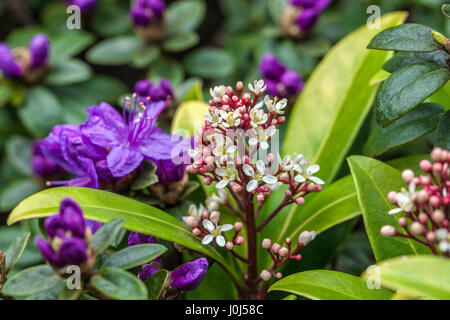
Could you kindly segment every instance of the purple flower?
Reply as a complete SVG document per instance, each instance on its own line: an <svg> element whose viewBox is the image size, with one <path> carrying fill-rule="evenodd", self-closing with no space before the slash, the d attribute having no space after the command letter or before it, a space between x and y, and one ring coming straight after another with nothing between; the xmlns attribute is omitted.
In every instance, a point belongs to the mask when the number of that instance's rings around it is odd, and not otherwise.
<svg viewBox="0 0 450 320"><path fill-rule="evenodd" d="M151 16L147 14L147 10L145 8L139 7L133 7L130 11L130 17L134 25L137 26L144 27L150 25L151 21Z"/></svg>
<svg viewBox="0 0 450 320"><path fill-rule="evenodd" d="M297 23L301 30L307 30L314 26L318 19L320 14L321 13L314 8L306 8L308 9L303 9L296 19L296 23Z"/></svg>
<svg viewBox="0 0 450 320"><path fill-rule="evenodd" d="M286 69L284 65L273 55L268 53L264 55L259 65L259 70L261 74L265 77L270 78L268 79L278 80L281 75Z"/></svg>
<svg viewBox="0 0 450 320"><path fill-rule="evenodd" d="M91 230L92 234L94 234L103 224L100 222L92 220L86 219L86 224Z"/></svg>
<svg viewBox="0 0 450 320"><path fill-rule="evenodd" d="M153 19L157 19L158 20L163 18L166 7L164 1L160 0L137 0L134 5L130 11L130 17L134 25L142 27L146 27L152 23Z"/></svg>
<svg viewBox="0 0 450 320"><path fill-rule="evenodd" d="M141 269L143 270L139 273L139 277L141 281L145 281L149 278L155 273L159 271L159 268L155 266L151 265L146 265Z"/></svg>
<svg viewBox="0 0 450 320"><path fill-rule="evenodd" d="M150 90L153 85L149 80L145 79L144 79L136 82L134 89L134 92L138 94L139 96L144 97L150 96Z"/></svg>
<svg viewBox="0 0 450 320"><path fill-rule="evenodd" d="M32 155L31 166L33 171L37 174L42 177L46 177L51 176L62 173L62 168L49 158L45 157L41 149L42 140L38 140L33 143L32 150Z"/></svg>
<svg viewBox="0 0 450 320"><path fill-rule="evenodd" d="M163 182L170 183L177 182L182 180L185 172L186 164L182 163L180 164L176 164L170 159L165 159L161 160L153 161L157 167L156 173L158 177L159 182Z"/></svg>
<svg viewBox="0 0 450 320"><path fill-rule="evenodd" d="M73 0L72 3L72 4L77 6L80 7L80 11L83 13L86 13L91 11L95 8L97 4L97 0Z"/></svg>
<svg viewBox="0 0 450 320"><path fill-rule="evenodd" d="M203 257L187 263L181 266L170 274L171 286L185 291L195 289L201 282L205 276L208 269L208 262L206 258Z"/></svg>
<svg viewBox="0 0 450 320"><path fill-rule="evenodd" d="M128 246L132 246L140 244L151 243L157 243L156 238L150 235L140 233L136 232L131 232L128 239Z"/></svg>
<svg viewBox="0 0 450 320"><path fill-rule="evenodd" d="M269 79L264 79L267 89L266 90L269 95L280 97L281 96L280 92L278 88L278 81L276 81Z"/></svg>
<svg viewBox="0 0 450 320"><path fill-rule="evenodd" d="M134 90L139 96L144 97L149 97L153 101L159 101L166 100L170 97L174 96L172 85L168 79L162 79L158 85L151 83L148 79L138 81L135 85Z"/></svg>
<svg viewBox="0 0 450 320"><path fill-rule="evenodd" d="M294 6L302 8L315 8L318 12L322 11L333 1L331 0L291 0L289 4L292 6Z"/></svg>
<svg viewBox="0 0 450 320"><path fill-rule="evenodd" d="M24 71L22 67L15 59L13 53L10 48L6 44L0 43L0 69L6 77L19 77L23 75Z"/></svg>
<svg viewBox="0 0 450 320"><path fill-rule="evenodd" d="M44 227L47 233L50 238L48 242L37 236L36 243L43 257L52 265L59 267L66 265L79 265L88 259L88 243L86 240L86 231L87 223L83 216L82 210L77 203L69 198L67 198L61 201L59 213L47 218L44 223Z"/></svg>
<svg viewBox="0 0 450 320"><path fill-rule="evenodd" d="M122 177L134 171L141 163L144 159L153 160L171 159L171 154L172 136L166 133L162 130L154 126L155 121L166 105L166 101L152 102L145 101L137 103L139 99L135 99L127 118L125 110L127 99L124 103L122 116L111 105L104 103L88 108L89 118L81 127L81 131L84 137L99 147L111 149L106 158L108 167L114 177ZM136 112L139 107L140 111Z"/></svg>
<svg viewBox="0 0 450 320"><path fill-rule="evenodd" d="M49 56L49 40L45 34L36 34L31 40L29 46L30 54L31 58L30 67L32 68L36 68L46 64Z"/></svg>
<svg viewBox="0 0 450 320"><path fill-rule="evenodd" d="M299 93L303 90L304 84L303 80L301 78L296 72L291 70L286 70L282 75L280 79L280 81L283 85L288 95L295 95Z"/></svg>

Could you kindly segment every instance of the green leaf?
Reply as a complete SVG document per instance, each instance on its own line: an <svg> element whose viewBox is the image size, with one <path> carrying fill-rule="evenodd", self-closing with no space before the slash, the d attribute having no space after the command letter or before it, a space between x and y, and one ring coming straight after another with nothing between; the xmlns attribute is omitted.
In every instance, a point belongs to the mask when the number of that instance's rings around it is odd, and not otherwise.
<svg viewBox="0 0 450 320"><path fill-rule="evenodd" d="M185 102L193 100L203 101L203 83L201 79L195 78L190 78L182 83L180 87L177 91L178 97L181 102Z"/></svg>
<svg viewBox="0 0 450 320"><path fill-rule="evenodd" d="M126 270L133 268L151 261L162 255L167 249L167 248L159 244L155 244L141 244L128 247L117 252L113 254L105 260L102 267L114 267Z"/></svg>
<svg viewBox="0 0 450 320"><path fill-rule="evenodd" d="M369 289L365 281L358 277L340 272L328 270L312 270L294 274L286 277L278 281L270 287L269 292L274 290L283 291L306 297L315 300L389 300L393 293L385 289Z"/></svg>
<svg viewBox="0 0 450 320"><path fill-rule="evenodd" d="M234 58L226 50L210 47L204 47L195 50L187 55L184 59L184 64L188 73L192 75L215 79L229 76L234 71L235 65Z"/></svg>
<svg viewBox="0 0 450 320"><path fill-rule="evenodd" d="M374 37L368 46L369 49L403 51L422 52L429 52L437 50L441 48L441 45L435 41L431 34L432 29L423 25L415 24L403 24L403 25L392 27L381 32Z"/></svg>
<svg viewBox="0 0 450 320"><path fill-rule="evenodd" d="M450 78L450 72L434 63L428 62L423 62L409 65L393 73L383 84L374 102L376 121L383 127L385 127L416 107L423 101L444 86Z"/></svg>
<svg viewBox="0 0 450 320"><path fill-rule="evenodd" d="M99 272L91 278L90 285L103 295L110 298L120 300L142 300L147 299L147 290L142 281L130 273L117 268L108 267L106 268L102 268Z"/></svg>
<svg viewBox="0 0 450 320"><path fill-rule="evenodd" d="M11 95L12 93L11 89L2 83L0 81L0 108L7 104L11 99Z"/></svg>
<svg viewBox="0 0 450 320"><path fill-rule="evenodd" d="M0 212L8 212L21 201L28 196L29 196L36 192L40 189L36 183L33 179L29 177L30 178L21 178L15 179L6 184L2 186L0 193Z"/></svg>
<svg viewBox="0 0 450 320"><path fill-rule="evenodd" d="M122 218L125 220L124 228L141 233L156 235L161 239L177 243L193 250L204 254L214 259L224 267L236 282L239 278L236 272L225 260L219 253L210 246L202 245L200 240L192 234L182 222L162 211L138 201L116 194L104 191L86 188L68 187L58 187L44 190L22 201L10 214L8 218L8 223L11 224L26 219L48 216L58 211L61 200L68 196L78 202L83 209L84 214L86 218L102 222L107 222L115 219Z"/></svg>
<svg viewBox="0 0 450 320"><path fill-rule="evenodd" d="M24 251L30 237L30 232L26 232L28 233L24 233L15 239L13 243L11 243L11 244L5 253L6 257L6 265L5 269L7 274L12 268L13 268L20 258Z"/></svg>
<svg viewBox="0 0 450 320"><path fill-rule="evenodd" d="M449 19L450 19L450 4L443 4L442 7L442 11L445 16Z"/></svg>
<svg viewBox="0 0 450 320"><path fill-rule="evenodd" d="M186 0L182 1L178 1L174 2L167 8L166 19L168 27L168 33L171 34L182 32L195 30L200 24L204 16L206 11L206 7L203 1L197 0Z"/></svg>
<svg viewBox="0 0 450 320"><path fill-rule="evenodd" d="M169 274L167 270L160 270L147 279L145 282L148 292L148 300L158 300L161 294L167 283Z"/></svg>
<svg viewBox="0 0 450 320"><path fill-rule="evenodd" d="M450 151L450 111L447 111L443 116L439 122L436 134L436 146L437 146Z"/></svg>
<svg viewBox="0 0 450 320"><path fill-rule="evenodd" d="M96 231L92 240L92 243L96 253L99 254L103 252L114 242L124 223L124 219L117 219L103 225Z"/></svg>
<svg viewBox="0 0 450 320"><path fill-rule="evenodd" d="M25 176L31 176L31 143L30 139L26 138L22 136L13 135L7 140L5 148L8 161L15 170Z"/></svg>
<svg viewBox="0 0 450 320"><path fill-rule="evenodd" d="M268 3L267 3L269 11L271 17L276 24L280 23L280 19L284 10L288 4L290 0L268 0Z"/></svg>
<svg viewBox="0 0 450 320"><path fill-rule="evenodd" d="M94 37L90 34L85 32L79 31L71 31L60 35L55 38L51 37L50 41L51 45L50 59L50 63L52 64L60 62L63 63L68 60L68 58L75 56L81 52L89 46L94 42Z"/></svg>
<svg viewBox="0 0 450 320"><path fill-rule="evenodd" d="M391 73L392 73L408 65L420 62L433 62L443 67L443 68L447 67L446 61L449 57L449 54L442 50L427 53L405 52L398 52L389 60L383 65L383 69Z"/></svg>
<svg viewBox="0 0 450 320"><path fill-rule="evenodd" d="M143 169L139 174L137 178L133 182L131 185L131 189L134 190L141 190L146 188L149 186L158 182L158 177L155 172L156 172L157 167L156 166L153 162L148 161L144 161L143 165Z"/></svg>
<svg viewBox="0 0 450 320"><path fill-rule="evenodd" d="M19 272L10 277L2 288L2 294L9 296L27 296L51 289L60 283L62 281L49 265L40 265Z"/></svg>
<svg viewBox="0 0 450 320"><path fill-rule="evenodd" d="M397 226L400 231L396 217L387 214L394 206L387 199L388 192L400 190L406 186L401 178L401 172L377 160L361 156L350 156L348 161L356 188L358 199L363 216L365 228L372 246L376 260L380 261L397 256L402 255L424 253L430 253L429 249L421 244L412 240L398 237L385 237L381 235L380 230L382 226L387 225Z"/></svg>
<svg viewBox="0 0 450 320"><path fill-rule="evenodd" d="M137 51L133 57L132 61L132 65L137 68L143 68L147 66L153 62L158 59L161 53L159 47L155 46L150 46L146 45L144 46L143 46Z"/></svg>
<svg viewBox="0 0 450 320"><path fill-rule="evenodd" d="M184 73L182 65L176 60L164 57L160 57L155 63L153 63L150 71L147 77L154 82L158 81L163 78L169 79L172 83L172 84L176 85L182 82L184 77Z"/></svg>
<svg viewBox="0 0 450 320"><path fill-rule="evenodd" d="M321 168L318 176L329 184L334 178L356 137L358 132L372 105L378 86L370 84L372 77L381 67L390 56L388 52L366 50L366 45L378 30L370 29L364 26L346 37L331 49L312 74L291 113L286 132L286 136L283 145L283 153L290 154L296 152L301 153L310 158L311 162L320 164ZM402 23L406 17L406 12L396 12L382 16L381 23L383 28Z"/></svg>
<svg viewBox="0 0 450 320"><path fill-rule="evenodd" d="M138 51L141 48L142 44L141 40L136 36L120 36L109 38L98 43L94 46L86 53L86 57L88 61L94 64L107 65L118 65L127 64L131 62Z"/></svg>
<svg viewBox="0 0 450 320"><path fill-rule="evenodd" d="M29 131L32 134L36 137L45 137L50 132L54 125L61 123L62 115L62 109L58 99L47 89L39 86L31 88L28 92L25 103L18 112L22 122Z"/></svg>
<svg viewBox="0 0 450 320"><path fill-rule="evenodd" d="M439 121L445 109L436 104L426 104L428 103L420 105L415 109L397 121L384 128L377 126L370 135L366 144L363 149L364 153L371 156L378 156L393 148L414 140L436 129Z"/></svg>
<svg viewBox="0 0 450 320"><path fill-rule="evenodd" d="M110 0L108 1L98 1L98 4L92 14L92 18L90 20L90 27L98 34L106 38L123 34L132 29L131 26L131 21L128 14L129 4L125 2L116 0ZM105 23L105 21L112 21L115 23Z"/></svg>
<svg viewBox="0 0 450 320"><path fill-rule="evenodd" d="M61 85L68 85L84 81L90 79L92 76L92 70L89 65L86 64L80 60L76 59L66 61L56 64L52 65L45 79L45 82L50 85L58 86Z"/></svg>
<svg viewBox="0 0 450 320"><path fill-rule="evenodd" d="M435 103L439 104L445 108L445 109L450 110L450 82L447 82L447 84L426 100L426 102Z"/></svg>
<svg viewBox="0 0 450 320"><path fill-rule="evenodd" d="M190 48L196 45L199 41L199 37L197 33L193 31L183 32L177 33L172 36L163 42L163 46L166 51L171 52L181 52Z"/></svg>
<svg viewBox="0 0 450 320"><path fill-rule="evenodd" d="M381 285L392 290L399 291L401 294L420 299L433 299L446 300L450 299L450 260L443 257L438 257L431 255L419 255L417 256L399 257L385 261L377 265L378 268L377 273L380 277ZM365 279L371 277L372 273L370 270L362 275Z"/></svg>
<svg viewBox="0 0 450 320"><path fill-rule="evenodd" d="M202 126L204 122L204 114L208 112L210 106L206 103L202 101L189 101L181 104L177 109L172 122L171 132L176 133L182 136L186 137L195 135L196 130ZM187 131L185 134L183 134L183 131Z"/></svg>

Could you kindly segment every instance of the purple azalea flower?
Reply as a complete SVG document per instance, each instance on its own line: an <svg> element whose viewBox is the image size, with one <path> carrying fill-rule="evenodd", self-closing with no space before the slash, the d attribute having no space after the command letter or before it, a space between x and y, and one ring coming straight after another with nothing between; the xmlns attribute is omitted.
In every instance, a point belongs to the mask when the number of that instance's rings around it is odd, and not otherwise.
<svg viewBox="0 0 450 320"><path fill-rule="evenodd" d="M132 21L135 26L145 27L151 24L151 16L147 14L146 9L141 7L136 6L131 9L129 14Z"/></svg>
<svg viewBox="0 0 450 320"><path fill-rule="evenodd" d="M139 96L144 97L149 97L153 101L157 101L166 100L170 97L174 96L173 88L169 80L163 78L158 85L152 83L146 79L138 81L135 85L134 90Z"/></svg>
<svg viewBox="0 0 450 320"><path fill-rule="evenodd" d="M266 90L269 95L280 97L281 96L280 92L278 88L278 81L270 80L272 79L267 79L265 78L264 80L267 87Z"/></svg>
<svg viewBox="0 0 450 320"><path fill-rule="evenodd" d="M137 0L134 5L130 11L130 17L134 25L144 27L150 25L153 19L162 19L164 15L166 7L164 1L160 0Z"/></svg>
<svg viewBox="0 0 450 320"><path fill-rule="evenodd" d="M86 224L91 230L92 234L94 234L103 224L100 222L92 220L86 219Z"/></svg>
<svg viewBox="0 0 450 320"><path fill-rule="evenodd" d="M281 75L286 69L286 67L273 55L269 53L264 55L259 65L259 70L261 74L265 77L270 78L268 79L278 80Z"/></svg>
<svg viewBox="0 0 450 320"><path fill-rule="evenodd" d="M176 164L170 159L165 159L161 160L153 161L157 167L156 173L158 177L159 182L163 182L170 183L177 182L182 180L184 176L186 165L186 163Z"/></svg>
<svg viewBox="0 0 450 320"><path fill-rule="evenodd" d="M169 284L173 287L186 291L195 289L201 282L205 276L208 269L208 262L206 258L203 257L186 263L175 270L170 274L171 284Z"/></svg>
<svg viewBox="0 0 450 320"><path fill-rule="evenodd" d="M317 1L319 0L291 0L289 4L293 6L304 8L310 8L315 6Z"/></svg>
<svg viewBox="0 0 450 320"><path fill-rule="evenodd" d="M48 242L37 236L36 243L43 257L52 265L59 267L66 265L79 265L88 259L88 244L85 238L87 224L81 209L77 203L69 198L65 198L60 205L60 210L58 214L48 217L44 223L44 227L50 238ZM54 240L58 237L58 241Z"/></svg>
<svg viewBox="0 0 450 320"><path fill-rule="evenodd" d="M42 140L38 140L33 143L32 150L32 155L31 166L33 171L40 176L45 177L51 176L62 173L62 168L49 158L45 157L41 149Z"/></svg>
<svg viewBox="0 0 450 320"><path fill-rule="evenodd" d="M111 105L104 103L88 108L89 118L81 127L81 131L84 137L85 137L94 144L101 147L110 149L106 159L108 167L114 177L122 177L134 171L141 163L144 159L151 160L171 159L171 154L172 136L166 133L162 130L154 126L155 121L166 105L167 101L151 102L147 101L138 103L135 99L127 118L125 110L127 99L124 103L122 116ZM139 107L140 113L136 112Z"/></svg>
<svg viewBox="0 0 450 320"><path fill-rule="evenodd" d="M36 68L46 64L49 56L49 42L48 37L44 34L36 34L31 40L29 46L30 54L31 58L30 67L32 68Z"/></svg>
<svg viewBox="0 0 450 320"><path fill-rule="evenodd" d="M151 243L157 243L157 242L156 238L150 235L140 233L136 232L131 232L128 239L128 246L132 246L140 244Z"/></svg>
<svg viewBox="0 0 450 320"><path fill-rule="evenodd" d="M314 26L318 19L320 15L320 12L314 8L305 8L307 9L303 9L296 19L296 22L300 28L300 29L304 31L309 29L313 26Z"/></svg>
<svg viewBox="0 0 450 320"><path fill-rule="evenodd" d="M282 75L280 79L280 81L284 86L288 95L295 95L299 93L303 90L304 84L303 80L301 78L296 72L291 70L286 70Z"/></svg>
<svg viewBox="0 0 450 320"><path fill-rule="evenodd" d="M150 90L153 85L148 79L144 79L136 82L134 89L134 92L138 94L139 96L144 97L150 96Z"/></svg>
<svg viewBox="0 0 450 320"><path fill-rule="evenodd" d="M6 44L0 43L0 69L3 73L5 77L11 77L13 78L22 76L24 72L23 68L15 59L12 50Z"/></svg>
<svg viewBox="0 0 450 320"><path fill-rule="evenodd" d="M159 271L159 268L155 266L151 265L145 265L142 269L142 270L139 274L139 276L140 280L144 282L145 281L149 278L155 273Z"/></svg>

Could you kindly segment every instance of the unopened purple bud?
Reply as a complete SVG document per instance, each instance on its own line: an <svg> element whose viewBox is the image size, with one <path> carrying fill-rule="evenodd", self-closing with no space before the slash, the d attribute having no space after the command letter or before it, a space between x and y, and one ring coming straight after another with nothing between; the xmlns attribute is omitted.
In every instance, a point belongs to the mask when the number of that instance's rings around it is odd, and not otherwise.
<svg viewBox="0 0 450 320"><path fill-rule="evenodd" d="M155 160L153 161L157 167L156 173L158 177L159 182L163 183L165 182L170 183L177 182L182 180L184 176L186 165L185 163L176 164L170 159L165 159L163 160Z"/></svg>
<svg viewBox="0 0 450 320"><path fill-rule="evenodd" d="M166 92L167 96L169 96L173 97L173 88L170 81L168 79L162 78L160 82L160 87Z"/></svg>
<svg viewBox="0 0 450 320"><path fill-rule="evenodd" d="M150 96L150 90L153 85L152 84L149 80L145 79L144 79L136 82L134 89L134 92L141 96L141 97L145 97Z"/></svg>
<svg viewBox="0 0 450 320"><path fill-rule="evenodd" d="M262 75L273 80L278 80L281 75L286 69L285 67L274 55L270 54L265 54L262 59L259 65L259 70Z"/></svg>
<svg viewBox="0 0 450 320"><path fill-rule="evenodd" d="M47 157L43 155L41 148L42 141L34 141L32 148L32 158L31 165L33 172L43 177L51 176L62 172L62 170L54 161Z"/></svg>
<svg viewBox="0 0 450 320"><path fill-rule="evenodd" d="M61 219L60 215L57 214L55 215L50 216L44 220L44 227L48 235L53 238L53 237L58 236L63 236L65 232Z"/></svg>
<svg viewBox="0 0 450 320"><path fill-rule="evenodd" d="M77 6L79 7L81 12L83 13L87 13L91 11L95 8L97 4L97 0L73 0L72 3L72 4Z"/></svg>
<svg viewBox="0 0 450 320"><path fill-rule="evenodd" d="M264 79L264 81L266 85L266 90L269 95L274 96L280 97L281 96L280 92L278 88L278 82L270 79Z"/></svg>
<svg viewBox="0 0 450 320"><path fill-rule="evenodd" d="M149 265L145 265L142 270L139 274L139 278L143 281L147 280L150 277L155 273L159 271L159 268L155 266Z"/></svg>
<svg viewBox="0 0 450 320"><path fill-rule="evenodd" d="M131 232L128 239L128 246L132 246L140 244L151 243L157 243L157 242L156 238L150 235L140 233L136 232Z"/></svg>
<svg viewBox="0 0 450 320"><path fill-rule="evenodd" d="M163 17L165 10L165 5L164 1L160 0L146 0L147 6L151 9L152 13L155 18L160 19Z"/></svg>
<svg viewBox="0 0 450 320"><path fill-rule="evenodd" d="M103 224L100 222L92 220L86 219L86 224L91 230L92 234L94 234Z"/></svg>
<svg viewBox="0 0 450 320"><path fill-rule="evenodd" d="M145 27L151 24L151 17L147 14L146 9L141 7L133 7L130 11L130 17L132 21L135 26Z"/></svg>
<svg viewBox="0 0 450 320"><path fill-rule="evenodd" d="M300 76L294 71L290 70L288 70L282 74L280 81L284 86L288 95L295 95L299 93L303 89L304 85L304 83Z"/></svg>
<svg viewBox="0 0 450 320"><path fill-rule="evenodd" d="M320 13L317 9L313 8L307 8L302 10L298 17L297 16L296 22L301 30L306 31L313 27L314 25L317 21L319 17Z"/></svg>
<svg viewBox="0 0 450 320"><path fill-rule="evenodd" d="M35 241L38 248L45 260L49 262L51 264L60 267L64 265L64 263L59 260L57 256L54 252L50 244L46 241L40 237L36 237Z"/></svg>
<svg viewBox="0 0 450 320"><path fill-rule="evenodd" d="M190 290L196 289L205 276L208 269L208 262L206 258L203 257L184 264L170 274L171 282L171 286L185 291Z"/></svg>
<svg viewBox="0 0 450 320"><path fill-rule="evenodd" d="M72 238L63 238L61 245L59 249L59 256L62 261L66 265L79 265L88 259L87 250L87 244L84 239L76 238L70 237Z"/></svg>
<svg viewBox="0 0 450 320"><path fill-rule="evenodd" d="M14 59L14 57L13 53L7 45L0 43L0 69L6 77L19 77L23 75L23 69L19 63Z"/></svg>
<svg viewBox="0 0 450 320"><path fill-rule="evenodd" d="M153 85L150 90L150 96L153 102L154 101L158 101L165 100L167 99L169 95L164 89L161 85Z"/></svg>
<svg viewBox="0 0 450 320"><path fill-rule="evenodd" d="M31 39L29 47L31 58L30 68L35 68L39 67L43 65L47 62L49 55L49 42L48 37L44 34L37 34Z"/></svg>
<svg viewBox="0 0 450 320"><path fill-rule="evenodd" d="M85 234L86 225L85 220L83 216L82 210L76 202L69 198L66 198L62 200L60 207L60 215L62 223L64 228L72 233L72 236L84 238Z"/></svg>

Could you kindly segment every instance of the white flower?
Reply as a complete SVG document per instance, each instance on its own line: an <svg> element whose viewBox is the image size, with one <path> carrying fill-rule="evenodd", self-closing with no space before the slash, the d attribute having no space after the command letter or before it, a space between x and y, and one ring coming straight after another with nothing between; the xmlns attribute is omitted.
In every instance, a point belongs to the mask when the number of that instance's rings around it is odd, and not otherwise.
<svg viewBox="0 0 450 320"><path fill-rule="evenodd" d="M210 232L210 234L206 235L202 240L202 244L206 245L212 242L215 237L217 245L221 246L221 247L225 246L226 241L222 233L230 230L233 229L233 225L229 224L227 224L220 226L213 223L212 221L206 219L204 220L203 221L203 225L206 230Z"/></svg>
<svg viewBox="0 0 450 320"><path fill-rule="evenodd" d="M274 126L270 126L269 128L265 129L258 127L254 128L252 132L256 135L249 139L249 145L253 146L259 144L262 150L266 150L269 148L269 144L266 142L275 135L276 131L276 127Z"/></svg>
<svg viewBox="0 0 450 320"><path fill-rule="evenodd" d="M437 230L436 229L435 234L437 239L440 240L439 245L438 245L440 250L444 253L446 252L450 252L450 236L449 231L443 228L441 228Z"/></svg>
<svg viewBox="0 0 450 320"><path fill-rule="evenodd" d="M227 192L223 189L218 189L218 194L212 193L212 195L206 199L205 203L209 211L213 211L218 210L219 206L222 204L224 204L227 199Z"/></svg>
<svg viewBox="0 0 450 320"><path fill-rule="evenodd" d="M266 86L263 80L262 79L260 80L255 80L253 84L253 86L250 82L248 85L249 90L255 94L255 95L259 95L265 92L266 88Z"/></svg>
<svg viewBox="0 0 450 320"><path fill-rule="evenodd" d="M232 112L227 112L223 110L220 110L220 115L222 119L222 125L226 128L230 128L239 126L241 121L240 116L241 118L241 114L238 108Z"/></svg>
<svg viewBox="0 0 450 320"><path fill-rule="evenodd" d="M320 170L320 166L316 164L306 167L306 171L303 166L298 165L295 169L299 174L295 176L294 180L299 183L302 183L307 181L308 180L320 185L325 183L324 181L317 177L313 176L313 174L318 172Z"/></svg>
<svg viewBox="0 0 450 320"><path fill-rule="evenodd" d="M188 209L188 214L189 216L186 216L182 217L183 221L184 221L186 222L186 218L188 218L190 215L200 221L202 214L206 209L203 205L204 204L200 204L198 208L193 204L191 204Z"/></svg>
<svg viewBox="0 0 450 320"><path fill-rule="evenodd" d="M252 166L245 164L243 166L243 170L246 175L252 178L248 183L246 187L246 191L250 192L254 191L258 186L260 181L262 181L269 185L273 185L277 184L278 180L275 176L269 174L265 174L266 169L263 161L259 159L256 163L256 173Z"/></svg>
<svg viewBox="0 0 450 320"><path fill-rule="evenodd" d="M291 171L296 166L294 162L292 161L291 156L292 155L286 155L282 160L281 157L279 153L277 154L279 166L284 170L287 171Z"/></svg>
<svg viewBox="0 0 450 320"><path fill-rule="evenodd" d="M222 98L225 94L225 86L223 85L219 85L221 86L215 86L214 88L210 88L210 93L213 98L218 98L222 99Z"/></svg>
<svg viewBox="0 0 450 320"><path fill-rule="evenodd" d="M232 183L235 179L235 164L231 163L225 168L216 168L215 172L218 176L222 178L222 180L216 184L216 189L221 189L225 188L228 184Z"/></svg>
<svg viewBox="0 0 450 320"><path fill-rule="evenodd" d="M404 189L396 195L396 200L395 198L398 208L391 209L388 213L391 215L399 213L403 211L404 212L411 212L413 209L414 202L416 195L416 190L415 192L416 187L414 183L410 183L409 186L409 190L407 191Z"/></svg>
<svg viewBox="0 0 450 320"><path fill-rule="evenodd" d="M264 102L269 112L274 112L278 114L282 114L286 113L281 109L284 109L287 105L287 99L285 98L279 101L276 100L278 100L276 96L272 101L269 96L267 96L264 98Z"/></svg>
<svg viewBox="0 0 450 320"><path fill-rule="evenodd" d="M204 116L205 120L210 121L212 126L212 127L216 127L220 124L222 123L222 117L220 116L220 112L217 108L212 114L208 113L204 114Z"/></svg>
<svg viewBox="0 0 450 320"><path fill-rule="evenodd" d="M219 158L219 163L223 163L227 158L227 155L230 155L236 152L237 148L233 143L228 137L224 138L223 136L219 135L218 134L215 138L216 145L212 152L212 154Z"/></svg>
<svg viewBox="0 0 450 320"><path fill-rule="evenodd" d="M253 127L257 127L259 124L263 124L267 122L268 118L267 112L266 114L264 111L264 110L258 107L254 107L250 112L250 116L251 122L250 122Z"/></svg>

